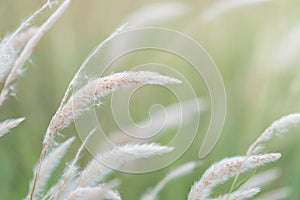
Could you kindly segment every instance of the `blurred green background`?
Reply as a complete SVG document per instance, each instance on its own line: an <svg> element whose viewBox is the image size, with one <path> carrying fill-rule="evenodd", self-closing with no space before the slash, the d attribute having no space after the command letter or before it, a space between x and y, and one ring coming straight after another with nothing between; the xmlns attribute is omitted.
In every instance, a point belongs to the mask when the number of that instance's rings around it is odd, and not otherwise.
<svg viewBox="0 0 300 200"><path fill-rule="evenodd" d="M227 118L222 134L216 146L209 156L204 160L204 164L188 176L178 179L167 185L160 195L160 199L185 199L191 186L201 175L205 169L213 163L225 157L244 154L248 147L270 123L284 115L299 111L300 86L299 53L286 64L282 64L277 60L281 42L288 37L293 29L300 25L300 1L292 0L275 0L262 4L246 6L231 10L210 21L201 20L201 14L218 1L199 1L194 0L186 2L190 5L190 10L185 15L152 23L151 26L171 28L185 33L203 45L219 68L224 81L227 95ZM0 199L20 199L26 195L29 181L32 177L32 169L38 158L44 133L52 116L57 108L70 80L89 52L132 13L146 6L167 1L151 1L141 0L137 1L95 0L86 1L74 0L64 15L45 36L38 45L26 67L25 75L18 80L16 98L10 98L1 109L0 121L25 115L26 121L6 136L0 139ZM283 156L280 161L267 167L275 166L281 169L282 173L281 177L265 189L274 189L286 186L291 187L292 193L289 199L300 199L300 158L298 154L299 150L299 128L293 129L283 137L273 139L268 146L268 152L277 151L282 152ZM190 160L197 160L199 146L209 120L209 112L205 112L200 124L199 135L185 154L171 166L159 171L141 175L123 174L116 174L122 181L119 191L124 199L137 199L149 187L154 185L169 171L176 166ZM44 1L30 0L23 1L11 0L0 0L0 37L15 29L21 21L42 5ZM157 103L169 104L174 103L174 99L167 94L145 95L137 101L145 103L132 108L133 119L141 120L147 116L149 106L156 97L160 99ZM124 61L126 65L135 65L136 58L142 63L147 61L175 64L179 61L174 58L162 55L157 56L150 52L150 57L145 53ZM99 110L99 115L109 116L110 108L104 104ZM206 89L200 83L197 94L209 99ZM66 138L77 133L73 126L63 131ZM50 14L50 9L38 18L37 25ZM107 117L105 122L107 130L115 129ZM84 152L86 156L81 161L83 165L90 159L88 152ZM230 184L218 189L221 193L228 191ZM63 164L69 160L73 154L71 150ZM73 152L80 143L77 139ZM109 101L109 97L104 99L104 103Z"/></svg>

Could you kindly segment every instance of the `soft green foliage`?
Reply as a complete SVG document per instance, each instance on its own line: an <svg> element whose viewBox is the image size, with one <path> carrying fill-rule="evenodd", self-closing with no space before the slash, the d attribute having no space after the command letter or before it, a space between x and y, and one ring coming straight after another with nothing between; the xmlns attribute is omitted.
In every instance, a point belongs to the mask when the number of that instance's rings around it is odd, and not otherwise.
<svg viewBox="0 0 300 200"><path fill-rule="evenodd" d="M282 43L300 23L296 21L300 16L299 10L300 2L295 0L281 1L269 1L265 3L236 8L225 13L213 20L203 21L202 14L213 2L192 0L190 11L185 15L157 22L157 26L172 28L180 31L192 37L204 46L218 66L224 80L228 101L228 110L225 127L219 141L214 149L195 172L169 183L160 193L160 199L185 199L192 185L211 164L223 158L245 153L250 144L274 121L285 115L299 111L300 101L300 81L299 56L294 57L285 66L278 62L278 52L281 52ZM38 160L45 131L61 100L69 82L88 53L96 44L106 38L128 15L151 2L147 1L74 1L65 14L36 47L31 58L33 62L27 64L26 74L18 80L16 98L9 98L1 108L1 121L22 116L27 120L10 132L14 132L0 138L0 189L1 199L17 200L24 198L28 190L33 168ZM274 164L282 170L282 175L268 186L268 191L287 186L292 190L289 199L300 199L300 164L298 138L299 129L292 129L280 139L276 137L267 143L267 152L282 152L282 159ZM158 182L172 169L190 160L197 160L198 151L210 116L208 111L202 115L198 136L184 155L171 166L159 171L140 175L128 174L117 174L122 182L119 189L122 193L123 199L139 199L148 187ZM22 19L41 6L41 1L29 0L25 3L15 0L2 0L0 4L0 38L4 37L8 30L14 30ZM140 91L132 101L132 116L135 121L142 121L147 117L149 106L156 102L167 106L177 100L171 95L163 91L150 89L151 94ZM129 70L131 66L151 62L163 63L178 68L187 64L173 55L149 50L142 52L136 52L125 59L121 59L112 65L124 66L121 71ZM106 131L115 131L115 126L109 105L98 108L97 113L101 123ZM195 83L198 97L210 98L203 83L197 84L192 72L183 72ZM225 194L229 192L231 184L216 187L212 194ZM64 131L65 139L75 134L76 129L72 126ZM90 158L87 152L80 161L84 166ZM168 141L174 132L170 131L161 140ZM75 153L80 144L76 140L71 150ZM56 183L59 173L55 171L51 181ZM38 20L44 20L49 11L45 11ZM102 100L103 104L109 104L109 97ZM67 159L62 162L63 165L71 159Z"/></svg>

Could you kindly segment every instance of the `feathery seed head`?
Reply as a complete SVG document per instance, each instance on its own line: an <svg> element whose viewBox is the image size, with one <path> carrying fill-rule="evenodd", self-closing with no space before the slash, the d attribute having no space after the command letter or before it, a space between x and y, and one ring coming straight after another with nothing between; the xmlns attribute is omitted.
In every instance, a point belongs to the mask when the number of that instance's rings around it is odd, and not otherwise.
<svg viewBox="0 0 300 200"><path fill-rule="evenodd" d="M98 100L102 97L118 89L122 88L126 88L144 85L149 84L154 85L177 84L182 82L180 80L170 77L161 75L157 73L144 71L140 71L136 72L126 72L118 73L105 77L96 79L91 81L81 88L71 96L69 100L65 103L61 110L58 110L52 119L48 128L46 136L44 140L44 144L49 143L51 144L51 138L55 137L58 131L66 127L67 127L85 111L90 109L94 102Z"/></svg>
<svg viewBox="0 0 300 200"><path fill-rule="evenodd" d="M146 158L157 155L161 155L169 152L173 150L173 147L163 146L153 143L148 144L130 144L119 146L108 152L97 155L95 159L90 162L80 175L78 179L78 183L80 187L94 186L104 178L116 168L128 162L142 158ZM101 164L105 162L105 165Z"/></svg>
<svg viewBox="0 0 300 200"><path fill-rule="evenodd" d="M252 143L247 152L247 155L252 155L260 153L264 148L264 147L263 143L269 140L275 135L280 135L287 132L289 128L291 128L299 124L300 122L300 113L294 113L289 115L288 115L281 118L272 123L261 135L254 143Z"/></svg>
<svg viewBox="0 0 300 200"><path fill-rule="evenodd" d="M250 189L240 189L236 191L229 194L227 194L220 196L216 198L213 199L215 200L244 200L250 198L254 196L260 192L260 189L258 188L252 188Z"/></svg>
<svg viewBox="0 0 300 200"><path fill-rule="evenodd" d="M214 164L209 168L205 171L200 180L193 185L188 198L190 200L203 199L207 198L211 192L212 188L227 181L228 179L233 177L240 173L246 172L247 171L277 160L281 157L281 153L271 153L267 154L248 156L241 156L229 158L226 158Z"/></svg>
<svg viewBox="0 0 300 200"><path fill-rule="evenodd" d="M26 119L24 118L20 118L16 119L10 119L0 123L0 137L1 137L10 131L10 129L11 129L17 126Z"/></svg>

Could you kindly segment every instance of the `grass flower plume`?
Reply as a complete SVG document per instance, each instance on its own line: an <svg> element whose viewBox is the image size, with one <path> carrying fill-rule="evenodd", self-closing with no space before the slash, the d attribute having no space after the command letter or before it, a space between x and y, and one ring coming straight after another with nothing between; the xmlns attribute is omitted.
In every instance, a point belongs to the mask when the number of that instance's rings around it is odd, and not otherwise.
<svg viewBox="0 0 300 200"><path fill-rule="evenodd" d="M181 82L177 79L161 75L157 73L150 72L144 71L139 71L137 72L126 72L114 74L110 76L105 77L96 79L89 82L79 90L73 94L63 107L55 114L51 121L47 131L46 136L44 140L44 145L48 147L48 142L53 140L51 138L56 136L59 130L69 126L73 121L81 115L81 113L91 108L98 99L104 96L121 88L128 88L147 84L154 85L177 84Z"/></svg>
<svg viewBox="0 0 300 200"><path fill-rule="evenodd" d="M16 119L10 119L0 123L0 137L1 137L9 132L10 130L11 129L17 126L26 119L24 118L20 118Z"/></svg>
<svg viewBox="0 0 300 200"><path fill-rule="evenodd" d="M271 124L271 126L266 129L261 135L249 148L247 152L247 155L251 155L256 154L258 153L264 149L264 143L269 140L274 136L276 135L280 135L287 132L289 128L293 127L299 124L300 122L300 115L299 113L295 113L283 117L276 121Z"/></svg>
<svg viewBox="0 0 300 200"><path fill-rule="evenodd" d="M202 176L200 180L193 185L188 198L190 200L205 199L209 197L213 188L223 183L229 179L239 174L258 167L268 163L273 162L277 160L282 156L278 153L272 153L270 154L266 154L250 156L243 156L228 158L222 160L214 164L208 169L205 172Z"/></svg>
<svg viewBox="0 0 300 200"><path fill-rule="evenodd" d="M203 99L197 96L198 92L192 91L196 95L191 98L187 94L184 101L167 106L163 109L152 113L151 118L141 121L140 126L133 126L129 124L126 130L116 131L109 130L113 147L108 147L107 140L98 142L99 153L85 163L81 158L85 150L97 128L92 129L80 145L76 146L76 136L69 136L62 132L72 125L77 118L84 117L85 112L100 106L98 103L103 97L119 90L140 87L146 85L157 85L162 86L182 83L177 78L151 71L126 71L115 73L105 76L98 74L93 74L87 69L89 65L95 64L93 58L106 47L107 58L131 42L136 42L137 38L118 43L111 42L114 38L129 29L128 25L133 26L142 26L177 17L184 17L193 10L191 2L160 3L146 6L125 18L128 22L120 26L97 46L84 61L70 82L56 111L55 110L47 128L43 127L46 131L40 145L39 157L36 164L33 168L33 175L28 187L28 193L24 196L24 200L94 200L103 199L122 200L127 190L119 188L119 184L128 184L119 177L115 178L113 173L118 169L129 164L139 166L136 161L158 157L163 160L165 155L169 155L178 149L167 143L166 137L175 127L187 126L208 108ZM291 193L291 188L283 186L269 191L264 191L265 186L280 177L281 172L278 167L256 172L259 168L280 159L281 153L266 152L265 143L275 136L282 135L300 123L300 113L293 113L274 121L250 146L245 155L229 157L209 164L207 169L202 169L203 173L194 177L188 185L179 185L187 190L184 194L188 200L239 200L256 198L262 200L287 198ZM24 70L25 65L43 37L63 15L71 3L71 0L49 0L20 24L15 31L5 35L0 42L0 82L2 87L0 93L0 108L9 97L13 93L13 89L17 80ZM208 159L200 162L196 160L183 163L169 172L152 187L146 186L145 191L131 191L139 193L141 200L158 200L171 181L177 181L182 177L186 178L200 169L200 165L209 161ZM200 16L205 25L222 15L240 7L271 2L270 0L223 0L210 5ZM278 57L279 65L288 66L295 59L299 45L299 25L283 38L279 46L278 54L282 55ZM0 138L24 121L26 117L14 118L0 121ZM222 186L232 178L235 178L228 192L221 194L216 194L215 189ZM50 15L39 24L39 16L49 8ZM239 181L239 175L248 172L253 172L251 176ZM168 133L160 137L153 137L158 129ZM70 151L73 147L77 147L75 152ZM8 161L2 165L10 166ZM138 136L132 139L132 135Z"/></svg>

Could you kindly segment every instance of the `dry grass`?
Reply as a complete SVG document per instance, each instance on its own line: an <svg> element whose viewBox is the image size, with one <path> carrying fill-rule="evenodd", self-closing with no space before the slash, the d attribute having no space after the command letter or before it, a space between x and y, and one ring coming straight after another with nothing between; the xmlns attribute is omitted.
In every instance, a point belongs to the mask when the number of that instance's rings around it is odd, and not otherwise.
<svg viewBox="0 0 300 200"><path fill-rule="evenodd" d="M82 167L77 163L85 145L96 130L92 130L83 142L71 162L67 163L59 179L54 183L49 182L53 172L61 162L67 151L71 146L75 138L71 137L60 143L58 139L64 129L71 125L74 121L86 111L91 109L94 103L106 95L122 88L130 88L145 85L155 85L178 84L182 82L178 79L148 71L130 71L117 73L104 77L99 77L91 79L71 95L70 91L84 75L84 71L90 59L99 48L106 42L122 31L124 27L121 27L97 47L85 61L70 83L58 109L52 118L47 129L42 146L40 157L33 173L33 178L30 184L28 193L25 199L29 200L52 199L56 200L61 199L73 200L78 199L121 199L121 194L107 182L108 176L115 171L113 169L135 160L170 153L175 148L155 143L134 143L126 138L117 146L109 151L101 152L86 165ZM287 132L289 128L296 126L300 121L300 114L296 113L285 116L271 124L249 148L246 155L227 158L213 164L204 172L199 180L194 183L186 199L192 200L213 199L220 200L249 199L261 192L259 187L277 178L276 172L258 174L252 177L252 182L235 188L236 181L234 181L232 189L227 194L223 194L217 197L211 197L212 189L234 177L238 178L239 174L256 169L266 164L277 161L281 157L281 153L264 153L264 144L274 136ZM4 82L0 95L0 107L12 92L13 85L21 73L24 65L31 55L36 46L45 34L63 14L72 1L66 0L62 2L49 1L21 24L17 30L3 38L0 44L0 81ZM158 199L159 193L168 182L192 172L200 163L192 161L181 166L172 171L153 188L148 190L140 199L151 200ZM29 26L40 13L55 4L60 4L43 24L38 27ZM7 133L11 129L19 125L25 118L19 118L3 121L0 125L0 137ZM259 199L274 199L279 196L285 198L289 193L286 187L261 195ZM240 6L242 4L235 4L232 0L231 7L219 7L219 11L212 16L219 15L232 7ZM179 119L175 117L170 123L172 127ZM190 109L185 101L184 108ZM267 1L252 1L259 3ZM244 1L245 5L251 1ZM177 115L175 111L170 115ZM160 118L159 113L155 117ZM53 184L48 188L48 184Z"/></svg>

